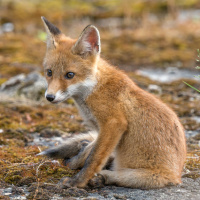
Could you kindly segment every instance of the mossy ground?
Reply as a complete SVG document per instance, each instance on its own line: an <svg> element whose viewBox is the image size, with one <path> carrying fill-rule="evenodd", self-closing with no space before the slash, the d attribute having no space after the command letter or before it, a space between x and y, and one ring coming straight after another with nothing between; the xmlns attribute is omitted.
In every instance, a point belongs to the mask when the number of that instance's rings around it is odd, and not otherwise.
<svg viewBox="0 0 200 200"><path fill-rule="evenodd" d="M59 130L63 132L76 134L85 131L85 129L82 124L82 120L73 104L63 103L59 105L52 105L44 102L38 103L29 101L29 105L22 100L15 102L15 99L8 99L10 100L0 102L0 126L3 131L0 135L0 162L1 166L0 175L0 179L6 184L13 184L19 186L24 184L29 185L34 182L56 184L61 177L70 176L76 173L76 172L62 165L62 162L55 162L35 155L40 152L40 149L45 147L35 146L28 146L29 142L33 140L32 134L36 132L40 133L47 128L54 130ZM170 84L162 84L163 93L159 97L173 108L179 115L184 126L188 130L196 130L200 128L200 124L190 117L199 115L200 102L196 99L189 100L194 92L180 81ZM200 148L198 144L199 137L198 135L193 138L194 142L188 141L188 157L185 166L185 172L187 172L184 176L195 178L199 177L200 169ZM147 90L148 85L156 83L133 73L129 73L130 77L137 82L139 86ZM188 93L189 96L181 95L182 92ZM194 112L190 112L193 108Z"/></svg>
<svg viewBox="0 0 200 200"><path fill-rule="evenodd" d="M28 145L33 139L32 133L41 132L48 129L53 130L59 130L66 135L70 133L76 134L85 130L81 123L82 121L73 105L64 104L60 107L49 105L48 104L43 106L33 102L34 103L28 105L24 102L17 103L14 99L10 99L9 102L0 101L0 126L1 130L0 137L0 174L1 186L4 187L11 185L21 186L26 185L30 186L33 182L42 183L56 184L62 177L74 175L77 171L75 170L71 170L62 164L62 162L49 160L35 155L40 152L40 150L46 148L39 146L32 146Z"/></svg>

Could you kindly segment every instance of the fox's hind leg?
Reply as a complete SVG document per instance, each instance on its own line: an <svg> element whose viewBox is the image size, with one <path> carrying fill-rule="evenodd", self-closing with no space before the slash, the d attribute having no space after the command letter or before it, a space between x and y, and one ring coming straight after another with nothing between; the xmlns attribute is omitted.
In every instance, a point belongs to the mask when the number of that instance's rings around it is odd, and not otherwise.
<svg viewBox="0 0 200 200"><path fill-rule="evenodd" d="M65 164L69 166L70 169L78 169L83 167L86 160L90 153L92 149L95 144L95 141L93 141L86 146L84 147L86 148L82 148L79 153L75 156L68 160L67 159Z"/></svg>
<svg viewBox="0 0 200 200"><path fill-rule="evenodd" d="M169 185L175 185L181 183L181 182L180 178L169 172L162 172L161 170L145 169L130 169L126 168L128 169L123 169L115 171L103 170L98 174L101 174L104 178L105 184L110 185L115 185L125 187L136 188L147 189L160 188Z"/></svg>
<svg viewBox="0 0 200 200"><path fill-rule="evenodd" d="M63 144L53 148L45 150L37 155L44 155L50 158L58 159L62 159L64 160L64 164L69 166L72 169L78 169L83 167L86 160L95 144L95 141L97 137L97 132L89 132L85 134L74 135L76 136L70 138ZM105 166L106 170L112 166L112 162L114 159L114 155L112 155L108 160L107 164Z"/></svg>
<svg viewBox="0 0 200 200"><path fill-rule="evenodd" d="M86 160L95 144L96 141L94 139L94 141L90 143L78 153L79 154L75 156L68 160L67 159L66 165L68 165L70 169L78 169L83 167L85 163ZM114 151L109 158L105 166L104 167L105 169L109 169L113 167L112 166L114 159L115 155L114 157Z"/></svg>
<svg viewBox="0 0 200 200"><path fill-rule="evenodd" d="M66 160L71 158L75 156L81 151L85 148L98 137L96 132L87 132L89 133L76 135L74 137L70 138L63 144L58 146L44 151L38 154L39 155L44 155L51 158L62 159Z"/></svg>

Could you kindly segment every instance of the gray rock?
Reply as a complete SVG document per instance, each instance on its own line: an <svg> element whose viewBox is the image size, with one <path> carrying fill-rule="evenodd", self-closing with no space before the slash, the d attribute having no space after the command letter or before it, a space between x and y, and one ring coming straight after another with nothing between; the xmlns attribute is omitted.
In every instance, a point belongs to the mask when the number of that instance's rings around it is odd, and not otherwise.
<svg viewBox="0 0 200 200"><path fill-rule="evenodd" d="M14 77L13 77L1 85L0 90L0 94L3 94L11 97L16 96L23 96L23 97L35 100L39 100L40 98L44 96L44 92L46 88L47 84L45 79L40 73L36 72L33 72L27 75L23 74L21 74Z"/></svg>
<svg viewBox="0 0 200 200"><path fill-rule="evenodd" d="M10 89L15 87L22 83L25 79L25 75L24 74L20 74L11 78L7 81L1 85L0 91L3 91L10 90Z"/></svg>
<svg viewBox="0 0 200 200"><path fill-rule="evenodd" d="M162 88L160 86L151 84L148 86L148 90L149 92L161 95L162 93Z"/></svg>
<svg viewBox="0 0 200 200"><path fill-rule="evenodd" d="M2 26L2 30L4 33L13 32L14 30L14 24L10 22L6 23L5 22Z"/></svg>

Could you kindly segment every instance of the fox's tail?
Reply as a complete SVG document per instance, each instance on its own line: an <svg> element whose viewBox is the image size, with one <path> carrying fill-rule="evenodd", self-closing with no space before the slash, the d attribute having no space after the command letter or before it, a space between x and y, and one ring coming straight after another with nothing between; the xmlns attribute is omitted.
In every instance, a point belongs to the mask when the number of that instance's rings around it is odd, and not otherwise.
<svg viewBox="0 0 200 200"><path fill-rule="evenodd" d="M97 138L97 132L92 131L84 134L75 135L74 137L70 138L63 144L53 148L49 149L46 150L36 155L43 155L47 156L51 158L62 159L69 159L75 156L89 143L93 141Z"/></svg>

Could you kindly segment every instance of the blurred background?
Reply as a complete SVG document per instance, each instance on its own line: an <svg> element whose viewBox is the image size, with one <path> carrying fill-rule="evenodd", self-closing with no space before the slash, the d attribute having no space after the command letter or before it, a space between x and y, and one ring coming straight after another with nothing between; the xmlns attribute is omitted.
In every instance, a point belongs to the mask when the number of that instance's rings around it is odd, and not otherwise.
<svg viewBox="0 0 200 200"><path fill-rule="evenodd" d="M187 175L194 178L200 176L200 94L182 82L185 81L199 89L199 80L197 76L200 72L196 67L199 63L197 51L200 47L200 0L194 0L67 0L0 0L0 148L0 179L7 184L22 184L21 181L31 176L34 183L36 174L35 169L30 168L27 172L27 167L19 169L14 165L10 167L11 163L23 163L31 167L30 163L40 164L41 159L33 156L45 146L53 146L72 134L79 133L86 130L72 100L67 101L58 105L52 105L44 99L46 84L43 74L42 63L46 48L45 40L46 34L40 16L45 16L48 20L56 25L63 33L73 38L78 38L82 30L89 24L95 25L100 31L102 47L101 56L114 65L127 72L130 78L142 88L159 97L177 113L186 131L188 150L188 156L185 169ZM61 170L59 175L56 166L52 165L48 168L44 168L40 180L53 182L57 181L63 176L72 172Z"/></svg>
<svg viewBox="0 0 200 200"><path fill-rule="evenodd" d="M45 50L45 45L43 42L46 36L40 16L44 16L50 21L59 27L65 34L74 38L78 37L84 27L89 24L93 24L99 28L102 41L102 56L110 61L113 65L118 65L126 70L134 70L143 67L157 67L161 68L170 66L175 67L187 68L194 70L195 65L196 51L200 46L200 1L196 0L112 0L87 0L83 1L79 0L28 0L0 0L0 83L2 83L10 77L22 72L27 73L41 66Z"/></svg>

